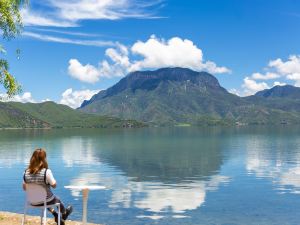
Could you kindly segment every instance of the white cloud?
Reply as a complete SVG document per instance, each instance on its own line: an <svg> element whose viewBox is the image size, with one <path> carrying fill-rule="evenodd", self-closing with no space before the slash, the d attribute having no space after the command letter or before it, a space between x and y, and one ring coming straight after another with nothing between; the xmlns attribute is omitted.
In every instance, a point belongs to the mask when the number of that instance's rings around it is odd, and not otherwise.
<svg viewBox="0 0 300 225"><path fill-rule="evenodd" d="M100 90L91 90L87 89L85 90L75 91L74 92L72 88L69 88L62 93L62 97L59 103L67 105L73 108L77 108L81 105L84 100L86 100L90 99L93 95L97 94ZM49 98L44 99L40 101L41 100L35 100L30 92L24 92L24 93L20 95L16 95L10 98L5 94L0 94L0 101L7 102L11 102L9 101L15 102L19 102L26 103L30 102L31 103L37 103L51 101Z"/></svg>
<svg viewBox="0 0 300 225"><path fill-rule="evenodd" d="M31 10L25 9L22 10L23 21L25 25L36 26L70 27L79 26L79 22L83 20L114 20L126 18L159 18L154 16L156 10L152 7L161 5L162 0L151 1L151 3L147 2L144 0L117 0L119 1L111 0L71 0L73 1L65 0L48 0L46 6L48 7L47 11L40 11L36 8ZM154 12L150 13L150 8Z"/></svg>
<svg viewBox="0 0 300 225"><path fill-rule="evenodd" d="M294 81L296 86L300 86L300 55L291 55L288 60L284 62L283 60L279 58L275 60L270 61L268 66L269 66L270 69L273 69L279 73L286 77L286 79Z"/></svg>
<svg viewBox="0 0 300 225"><path fill-rule="evenodd" d="M33 38L38 40L50 42L65 43L78 45L91 46L101 47L106 46L115 46L116 44L110 41L94 40L82 40L66 38L58 37L49 35L34 33L36 32L23 32L22 35L25 36Z"/></svg>
<svg viewBox="0 0 300 225"><path fill-rule="evenodd" d="M239 96L241 95L239 91L240 90L238 90L234 88L230 89L229 88L228 92Z"/></svg>
<svg viewBox="0 0 300 225"><path fill-rule="evenodd" d="M70 88L65 91L64 91L62 95L62 99L60 101L61 104L64 104L69 106L73 108L77 108L81 105L84 100L88 100L89 99L94 95L100 91L101 90L86 90L74 91L72 90L74 89Z"/></svg>
<svg viewBox="0 0 300 225"><path fill-rule="evenodd" d="M254 94L259 91L270 88L267 83L263 82L259 83L252 79L248 77L245 77L244 80L244 84L243 82L242 87L244 90L244 95L250 95Z"/></svg>
<svg viewBox="0 0 300 225"><path fill-rule="evenodd" d="M253 73L251 77L245 77L244 82L242 85L244 95L249 95L253 94L257 91L276 86L280 85L281 86L285 85L289 82L294 81L294 85L300 87L300 55L290 55L287 61L285 61L279 58L275 60L271 60L266 68L263 69L266 71L264 74L257 72L258 73ZM278 77L283 81L274 81L273 84L264 82L259 83L254 80L265 80L265 81L277 79Z"/></svg>
<svg viewBox="0 0 300 225"><path fill-rule="evenodd" d="M158 39L153 35L145 42L139 41L134 44L131 48L131 52L136 55L143 57L143 60L138 60L133 63L130 70L133 71L148 68L173 67L183 67L190 68L196 70L206 70L212 73L227 73L231 71L225 67L217 67L215 63L209 61L205 62L203 60L203 54L202 50L197 47L193 42L187 39L182 39L178 37L174 37L166 41L163 39Z"/></svg>
<svg viewBox="0 0 300 225"><path fill-rule="evenodd" d="M127 47L121 44L117 44L116 48L110 48L105 51L106 58L107 56L109 60L103 60L99 65L100 74L104 77L118 77L126 75L128 72L132 72L130 68L132 64L130 61L129 56L129 51Z"/></svg>
<svg viewBox="0 0 300 225"><path fill-rule="evenodd" d="M98 81L100 76L101 75L99 70L95 67L89 64L83 65L76 59L70 59L69 62L68 73L74 78L84 82L90 83L94 83Z"/></svg>
<svg viewBox="0 0 300 225"><path fill-rule="evenodd" d="M54 17L49 17L51 16L46 17L41 13L35 12L31 10L26 9L22 9L21 12L22 17L23 21L22 21L25 25L32 26L36 25L41 26L63 27L72 27L77 26L74 22L65 20L61 21Z"/></svg>
<svg viewBox="0 0 300 225"><path fill-rule="evenodd" d="M273 84L273 86L283 86L287 85L287 84L283 82L275 81Z"/></svg>
<svg viewBox="0 0 300 225"><path fill-rule="evenodd" d="M275 60L270 61L269 63L269 67L274 68L279 72L282 74L287 74L300 73L300 56L295 55L291 55L288 60L289 61L285 61L287 62L281 61L283 60L279 58Z"/></svg>
<svg viewBox="0 0 300 225"><path fill-rule="evenodd" d="M131 49L133 53L141 56L145 59L135 62L132 66L133 70L139 70L143 68L151 68L162 67L175 66L188 67L186 66L197 67L201 63L203 59L203 55L202 51L195 46L192 41L188 40L184 40L177 37L172 38L167 41L158 39L154 36L150 36L152 37L145 42L139 41L134 44Z"/></svg>
<svg viewBox="0 0 300 225"><path fill-rule="evenodd" d="M256 80L269 80L279 78L280 76L279 74L270 72L265 73L267 74L256 73L252 74L252 78Z"/></svg>
<svg viewBox="0 0 300 225"><path fill-rule="evenodd" d="M7 102L9 101L18 102L27 103L29 102L34 103L36 102L33 98L31 93L29 92L25 92L21 95L16 95L10 98L5 94L0 94L0 100L3 101Z"/></svg>
<svg viewBox="0 0 300 225"><path fill-rule="evenodd" d="M77 32L72 31L56 29L49 28L35 27L31 27L30 30L32 30L42 32L55 33L59 34L63 34L71 36L88 37L102 37L105 35L94 33ZM109 37L111 37L110 35Z"/></svg>
<svg viewBox="0 0 300 225"><path fill-rule="evenodd" d="M152 35L146 42L138 41L129 48L121 44L117 44L115 48L108 48L105 53L107 59L101 61L97 67L88 64L84 66L76 59L71 59L69 62L69 74L73 77L82 81L92 83L96 82L102 77L110 77L123 76L130 72L147 69L155 69L165 67L183 67L192 69L198 71L207 71L211 73L230 73L229 69L225 67L218 67L213 61L205 61L203 58L203 51L195 45L192 41L186 39L182 39L178 37L174 37L166 41L163 39L159 39Z"/></svg>

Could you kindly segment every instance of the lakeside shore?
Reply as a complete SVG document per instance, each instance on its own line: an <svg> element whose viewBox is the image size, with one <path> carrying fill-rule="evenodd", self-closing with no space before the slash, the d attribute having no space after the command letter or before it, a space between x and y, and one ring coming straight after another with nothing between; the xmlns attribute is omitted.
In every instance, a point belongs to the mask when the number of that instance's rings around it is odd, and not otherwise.
<svg viewBox="0 0 300 225"><path fill-rule="evenodd" d="M23 214L19 214L15 213L7 212L0 211L0 225L20 225L22 220ZM40 225L40 217L38 216L34 216L26 215L26 221L25 225ZM74 221L68 220L64 223L67 225L80 225L83 223L80 221ZM56 225L51 215L47 215L47 225ZM98 224L88 223L88 225L100 225L102 224Z"/></svg>

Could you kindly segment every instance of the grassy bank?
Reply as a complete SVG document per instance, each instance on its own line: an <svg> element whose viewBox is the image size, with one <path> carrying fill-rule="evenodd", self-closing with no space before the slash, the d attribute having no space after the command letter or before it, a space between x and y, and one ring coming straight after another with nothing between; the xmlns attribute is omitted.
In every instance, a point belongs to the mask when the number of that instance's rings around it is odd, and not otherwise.
<svg viewBox="0 0 300 225"><path fill-rule="evenodd" d="M7 212L0 212L0 225L20 225L22 220L23 214L19 214ZM28 216L27 214L26 219L26 225L40 225L40 217L34 216ZM64 223L67 225L80 225L83 223L81 222L68 220ZM56 225L56 224L51 216L52 215L47 216L47 225ZM99 225L101 224L96 224L88 223L88 225Z"/></svg>

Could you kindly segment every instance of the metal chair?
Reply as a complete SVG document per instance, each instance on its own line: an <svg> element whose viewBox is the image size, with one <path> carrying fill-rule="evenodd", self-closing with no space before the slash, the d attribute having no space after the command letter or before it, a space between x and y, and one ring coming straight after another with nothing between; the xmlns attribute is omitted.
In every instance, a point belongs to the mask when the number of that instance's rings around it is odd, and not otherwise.
<svg viewBox="0 0 300 225"><path fill-rule="evenodd" d="M47 208L54 207L52 206L57 206L58 208L58 225L60 225L61 212L60 211L60 203L57 203L49 205L46 201L47 193L44 187L40 185L34 184L26 184L26 198L24 210L24 215L22 219L22 225L26 224L25 223L26 215L28 208L36 208L41 209L41 225L46 225L47 223ZM42 203L43 203L43 205L41 206L35 206L31 204Z"/></svg>

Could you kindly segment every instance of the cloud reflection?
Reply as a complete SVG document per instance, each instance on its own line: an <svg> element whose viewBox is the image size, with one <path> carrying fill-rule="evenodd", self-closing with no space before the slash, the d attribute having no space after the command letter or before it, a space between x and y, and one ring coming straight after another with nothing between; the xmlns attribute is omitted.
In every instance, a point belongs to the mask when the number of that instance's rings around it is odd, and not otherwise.
<svg viewBox="0 0 300 225"><path fill-rule="evenodd" d="M99 173L83 173L79 175L80 176L70 181L70 185L73 186L78 186L95 185L99 185L101 182L101 177ZM77 197L79 197L81 192L80 190L71 189L71 192L72 196Z"/></svg>
<svg viewBox="0 0 300 225"><path fill-rule="evenodd" d="M291 152L291 149L284 149L281 145L274 143L270 148L270 143L267 143L266 140L261 139L257 138L255 141L255 146L253 146L253 143L248 143L247 147L246 164L246 169L249 174L253 174L260 178L267 178L271 179L274 185L276 190L278 190L282 193L288 192L293 193L300 194L300 154L294 149L292 150L297 152Z"/></svg>
<svg viewBox="0 0 300 225"><path fill-rule="evenodd" d="M94 155L94 151L95 151L92 140L87 138L83 138L79 136L77 138L76 136L71 138L65 139L62 140L62 156L66 167L72 167L76 164L77 165L99 165L100 163L100 159Z"/></svg>
<svg viewBox="0 0 300 225"><path fill-rule="evenodd" d="M188 183L179 183L175 185L168 185L161 182L139 182L131 181L121 189L117 189L113 191L112 198L110 202L110 207L116 208L118 207L122 207L126 208L133 207L147 211L155 215L141 215L138 217L145 217L155 219L162 218L162 214L166 213L177 214L182 214L189 210L195 210L205 203L206 193L209 191L216 191L220 185L225 184L229 182L229 177L218 175L214 175L207 181L199 180ZM172 215L174 216L185 217L182 215Z"/></svg>
<svg viewBox="0 0 300 225"><path fill-rule="evenodd" d="M2 142L0 148L0 156L1 154L0 161L0 168L11 168L19 164L23 164L27 166L29 163L30 158L32 154L34 147L30 144L26 142L16 143L15 141L13 144L8 142Z"/></svg>
<svg viewBox="0 0 300 225"><path fill-rule="evenodd" d="M202 206L205 202L207 192L216 191L220 185L226 185L230 180L230 178L226 176L216 175L211 176L208 180L197 180L175 184L166 184L162 182L138 181L132 180L118 172L112 174L103 172L87 172L81 173L78 177L71 180L70 185L78 186L85 185L103 185L112 191L111 194L111 198L108 204L110 208L135 208L141 210L144 212L136 217L139 218L147 218L155 220L160 219L168 215L174 218L183 218L187 217L184 213L191 210L194 210ZM80 191L72 190L71 193L73 197L80 197Z"/></svg>

